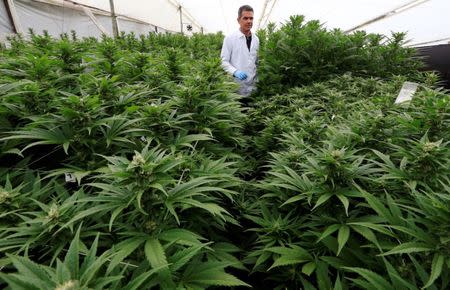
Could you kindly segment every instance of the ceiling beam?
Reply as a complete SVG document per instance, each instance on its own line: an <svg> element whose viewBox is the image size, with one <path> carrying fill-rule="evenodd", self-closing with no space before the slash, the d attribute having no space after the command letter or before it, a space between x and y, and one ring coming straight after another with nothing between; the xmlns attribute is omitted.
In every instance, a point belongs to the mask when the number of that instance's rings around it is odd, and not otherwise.
<svg viewBox="0 0 450 290"><path fill-rule="evenodd" d="M182 15L186 16L186 18L190 20L198 29L203 30L203 26L189 13L189 11L176 0L167 0L169 3L175 7L177 11L181 11Z"/></svg>
<svg viewBox="0 0 450 290"><path fill-rule="evenodd" d="M4 2L10 21L12 25L13 31L15 33L23 33L22 27L21 27L20 23L13 0L4 0Z"/></svg>
<svg viewBox="0 0 450 290"><path fill-rule="evenodd" d="M362 23L351 28L343 32L345 33L349 33L355 30L359 29L368 25L379 21L387 18L405 11L422 4L427 2L431 0L414 0L400 6L394 9L384 13L380 15Z"/></svg>
<svg viewBox="0 0 450 290"><path fill-rule="evenodd" d="M269 18L275 5L277 1L278 0L265 0L263 5L263 9L260 17L258 21L256 29L258 30L259 29L266 26ZM271 5L269 9L266 8L270 5L268 4L272 4ZM265 11L268 10L268 12Z"/></svg>
<svg viewBox="0 0 450 290"><path fill-rule="evenodd" d="M450 37L446 37L448 38L443 38L430 41L423 42L410 44L411 45L406 45L409 47L413 47L426 45L431 44L438 42L447 42L447 44L450 44Z"/></svg>
<svg viewBox="0 0 450 290"><path fill-rule="evenodd" d="M92 21L97 27L100 31L102 33L106 35L110 34L97 19L92 12L88 7L83 6L82 8L84 12Z"/></svg>

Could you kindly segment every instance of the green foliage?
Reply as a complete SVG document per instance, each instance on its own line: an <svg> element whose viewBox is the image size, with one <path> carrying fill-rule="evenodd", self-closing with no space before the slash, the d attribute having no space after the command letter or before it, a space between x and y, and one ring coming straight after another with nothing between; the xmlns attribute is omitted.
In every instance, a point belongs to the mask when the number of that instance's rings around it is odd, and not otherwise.
<svg viewBox="0 0 450 290"><path fill-rule="evenodd" d="M240 157L231 151L242 147L241 124L243 117L238 97L229 90L235 86L227 81L216 53L222 41L222 35L195 36L190 40L184 36L151 34L138 38L125 34L117 39L79 39L65 35L59 40L33 33L31 42L26 42L19 36L11 40L13 48L2 50L1 104L0 163L1 204L0 265L3 272L0 282L4 287L34 289L74 288L85 289L124 289L161 288L165 289L184 288L202 289L213 286L250 286L229 273L229 268L246 269L236 256L240 249L222 238L227 225L237 223L229 211L241 182L236 175L236 163ZM95 237L94 250L88 251L84 245ZM68 172L74 176L75 182L63 180ZM25 278L36 269L32 284ZM80 267L83 255L87 265Z"/></svg>
<svg viewBox="0 0 450 290"><path fill-rule="evenodd" d="M286 94L259 101L250 112L257 122L253 125L263 133L254 139L259 148L270 152L261 184L263 195L259 202L259 212L252 209L252 214L246 216L251 223L251 231L255 233L253 248L248 252L247 262L255 266L254 271L271 273L269 280L275 280L274 285L290 288L313 287L329 289L318 280L311 279L312 274L323 270L330 280L344 279L342 287L372 289L419 289L424 288L445 289L449 284L448 251L448 194L449 184L448 107L449 95L422 87L409 105L393 105L402 79L386 81L344 75L335 79L293 89ZM277 140L266 139L264 133L278 123L282 117L284 128L272 136ZM286 253L270 252L273 246L286 248ZM271 235L274 226L279 226L281 235ZM319 271L319 261L326 266ZM295 258L303 253L307 259ZM294 251L297 246L303 249Z"/></svg>
<svg viewBox="0 0 450 290"><path fill-rule="evenodd" d="M405 33L395 33L389 38L380 35L368 34L360 30L348 35L339 30L328 31L317 21L310 21L305 23L303 16L291 16L289 20L278 29L271 25L266 31L258 33L261 38L260 65L258 69L259 78L258 85L258 95L273 95L287 90L293 87L308 85L312 83L329 79L341 74L349 72L358 76L371 76L385 78L395 75L401 75L414 76L421 63L413 58L416 50L402 47L405 37Z"/></svg>
<svg viewBox="0 0 450 290"><path fill-rule="evenodd" d="M219 54L224 35L124 34L116 38L78 38L75 33L62 35L57 39L30 31L29 41L18 35L9 38L10 48L2 47L0 53L0 288L12 289L221 289L225 287L267 289L447 289L450 285L450 210L449 93L436 87L437 75L416 71L421 66L412 49L402 47L404 34L393 34L391 38L359 32L347 35L340 31L327 31L316 21L305 23L302 17L295 16L278 30L272 25L258 33L261 43L258 90L245 108L235 92L236 86L222 69ZM405 80L418 81L419 87L411 103L395 105L394 101Z"/></svg>

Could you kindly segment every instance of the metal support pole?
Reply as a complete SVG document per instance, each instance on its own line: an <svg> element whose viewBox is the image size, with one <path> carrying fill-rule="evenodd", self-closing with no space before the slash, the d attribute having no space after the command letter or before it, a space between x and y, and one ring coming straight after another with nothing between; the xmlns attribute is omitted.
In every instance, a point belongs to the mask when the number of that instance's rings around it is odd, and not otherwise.
<svg viewBox="0 0 450 290"><path fill-rule="evenodd" d="M185 7L182 11L182 9L181 4L176 0L167 0L174 8L180 11L180 21L182 26L182 15L183 13L185 17L198 28L199 28L202 26L189 12ZM180 33L183 33L183 29L181 29L182 32Z"/></svg>
<svg viewBox="0 0 450 290"><path fill-rule="evenodd" d="M267 23L267 22L269 19L273 9L277 1L278 0L266 0L264 3L263 9L260 17L257 24L256 29L258 29L265 26ZM266 14L267 7L269 4L270 1L271 3L271 5L267 13Z"/></svg>
<svg viewBox="0 0 450 290"><path fill-rule="evenodd" d="M347 34L355 30L359 29L368 25L376 22L407 10L415 7L429 1L430 0L415 0L407 3L376 17L369 20L363 23L353 27L352 28L345 31L343 32Z"/></svg>
<svg viewBox="0 0 450 290"><path fill-rule="evenodd" d="M184 34L183 29L182 13L182 7L181 5L177 8L179 8L180 18L180 28L181 34Z"/></svg>
<svg viewBox="0 0 450 290"><path fill-rule="evenodd" d="M101 25L101 24L96 18L92 12L88 7L84 7L84 5L82 8L85 13L92 21L97 27L100 31L101 32L106 35L110 33Z"/></svg>
<svg viewBox="0 0 450 290"><path fill-rule="evenodd" d="M117 22L117 17L115 13L114 4L114 0L110 0L110 6L112 21L113 35L116 39L119 35L119 32Z"/></svg>
<svg viewBox="0 0 450 290"><path fill-rule="evenodd" d="M15 33L23 33L17 14L14 4L15 3L11 0L4 0L5 8L6 6L8 16L12 25L13 31Z"/></svg>
<svg viewBox="0 0 450 290"><path fill-rule="evenodd" d="M423 42L411 44L406 46L409 47L422 46L424 45L433 44L437 42L441 42L448 41L448 44L450 44L450 37L447 38L437 39L430 41Z"/></svg>

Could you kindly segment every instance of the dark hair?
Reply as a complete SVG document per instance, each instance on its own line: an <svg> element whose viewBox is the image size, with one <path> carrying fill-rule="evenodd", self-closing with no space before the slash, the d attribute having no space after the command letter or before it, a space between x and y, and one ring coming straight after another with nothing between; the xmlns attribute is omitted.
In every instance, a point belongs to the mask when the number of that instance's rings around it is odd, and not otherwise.
<svg viewBox="0 0 450 290"><path fill-rule="evenodd" d="M251 6L247 5L244 5L240 7L238 11L238 18L241 18L243 10L244 11L249 11L253 12L253 8Z"/></svg>

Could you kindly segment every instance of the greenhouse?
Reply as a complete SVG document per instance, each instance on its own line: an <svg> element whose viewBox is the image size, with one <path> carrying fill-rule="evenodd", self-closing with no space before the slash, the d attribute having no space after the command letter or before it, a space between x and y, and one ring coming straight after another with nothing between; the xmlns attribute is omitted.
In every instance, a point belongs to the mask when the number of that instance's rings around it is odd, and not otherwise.
<svg viewBox="0 0 450 290"><path fill-rule="evenodd" d="M442 0L289 1L285 0L154 0L4 0L0 2L0 288L40 290L113 289L263 289L348 290L359 289L450 290L450 102L450 1Z"/></svg>

